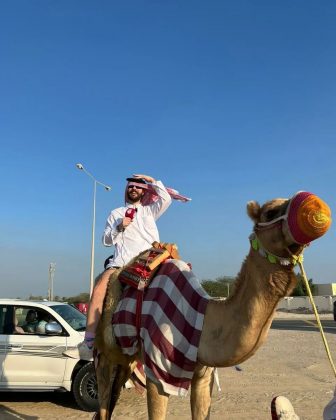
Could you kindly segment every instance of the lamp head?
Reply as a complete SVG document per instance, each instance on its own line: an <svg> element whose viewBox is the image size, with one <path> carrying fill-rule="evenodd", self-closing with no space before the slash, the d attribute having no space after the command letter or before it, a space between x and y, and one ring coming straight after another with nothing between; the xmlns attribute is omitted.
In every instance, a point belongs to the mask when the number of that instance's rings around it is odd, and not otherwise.
<svg viewBox="0 0 336 420"><path fill-rule="evenodd" d="M83 170L84 168L82 164L81 163L77 163L76 166L78 169Z"/></svg>
<svg viewBox="0 0 336 420"><path fill-rule="evenodd" d="M110 191L111 189L111 187L107 185L105 185L105 189L106 191Z"/></svg>

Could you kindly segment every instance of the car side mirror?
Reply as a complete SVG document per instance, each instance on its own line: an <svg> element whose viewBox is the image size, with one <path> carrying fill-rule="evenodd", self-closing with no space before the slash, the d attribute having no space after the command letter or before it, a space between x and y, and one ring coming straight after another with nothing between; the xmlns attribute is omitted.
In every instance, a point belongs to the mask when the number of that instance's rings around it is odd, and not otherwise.
<svg viewBox="0 0 336 420"><path fill-rule="evenodd" d="M51 335L60 335L63 333L63 329L62 329L61 325L54 321L52 322L50 322L45 325L45 330L46 334Z"/></svg>

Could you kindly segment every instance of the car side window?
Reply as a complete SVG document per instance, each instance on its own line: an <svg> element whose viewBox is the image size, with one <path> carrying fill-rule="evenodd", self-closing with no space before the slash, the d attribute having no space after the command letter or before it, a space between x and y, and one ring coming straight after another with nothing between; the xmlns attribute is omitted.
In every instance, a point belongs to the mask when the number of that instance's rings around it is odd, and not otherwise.
<svg viewBox="0 0 336 420"><path fill-rule="evenodd" d="M25 308L19 307L15 307L14 310L13 317L13 321L14 325L13 334L25 334L26 332L24 328L23 328L26 324L26 313Z"/></svg>
<svg viewBox="0 0 336 420"><path fill-rule="evenodd" d="M31 307L26 307L16 306L14 312L14 323L15 327L13 333L14 334L29 334L46 335L45 327L47 323L52 322L57 322L48 312L39 308Z"/></svg>
<svg viewBox="0 0 336 420"><path fill-rule="evenodd" d="M10 305L0 305L0 328L1 334L3 334L8 335L13 333L14 326L13 317L13 307Z"/></svg>
<svg viewBox="0 0 336 420"><path fill-rule="evenodd" d="M0 334L6 334L5 330L6 320L7 307L2 305L0 305Z"/></svg>

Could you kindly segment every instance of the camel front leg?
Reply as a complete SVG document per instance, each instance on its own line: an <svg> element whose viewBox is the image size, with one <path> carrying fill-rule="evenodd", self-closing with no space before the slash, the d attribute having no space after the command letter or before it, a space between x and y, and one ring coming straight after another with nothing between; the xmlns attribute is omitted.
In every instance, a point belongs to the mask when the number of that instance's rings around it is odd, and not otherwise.
<svg viewBox="0 0 336 420"><path fill-rule="evenodd" d="M192 416L192 420L205 420L210 418L211 397L212 393L213 383L214 377L213 372L213 368L204 366L198 365L194 373L191 384L191 393L190 400Z"/></svg>
<svg viewBox="0 0 336 420"><path fill-rule="evenodd" d="M161 385L156 383L152 381L147 377L146 378L147 399L148 417L149 420L163 420L166 418L166 414L169 395L164 392Z"/></svg>

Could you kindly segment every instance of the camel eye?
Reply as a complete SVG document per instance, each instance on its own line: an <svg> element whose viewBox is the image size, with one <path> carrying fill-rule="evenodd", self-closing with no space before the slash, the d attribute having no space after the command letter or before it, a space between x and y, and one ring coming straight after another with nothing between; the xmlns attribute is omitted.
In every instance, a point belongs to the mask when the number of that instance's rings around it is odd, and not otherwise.
<svg viewBox="0 0 336 420"><path fill-rule="evenodd" d="M278 210L276 209L272 209L267 211L266 210L265 217L267 221L270 221L276 218L278 214Z"/></svg>

